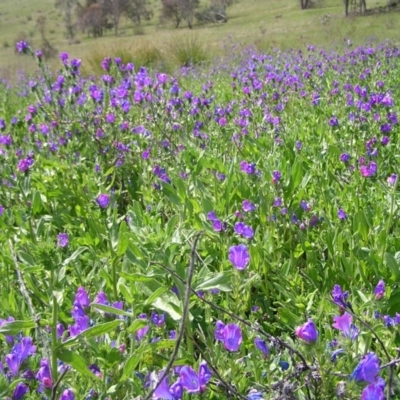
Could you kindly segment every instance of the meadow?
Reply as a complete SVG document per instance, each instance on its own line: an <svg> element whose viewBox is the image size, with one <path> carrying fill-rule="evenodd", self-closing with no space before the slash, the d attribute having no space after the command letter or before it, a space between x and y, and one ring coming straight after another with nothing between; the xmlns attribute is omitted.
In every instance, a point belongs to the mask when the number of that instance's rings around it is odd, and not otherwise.
<svg viewBox="0 0 400 400"><path fill-rule="evenodd" d="M121 57L125 63L131 62L149 67L160 67L171 72L178 66L183 65L186 55L192 56L198 62L209 62L222 54L229 55L230 48L226 50L221 43L232 36L237 44L254 45L260 51L265 51L275 48L283 49L298 48L306 49L308 44L320 45L327 49L341 48L344 39L350 39L355 45L363 45L367 42L377 44L387 39L397 39L400 28L400 14L396 8L392 12L369 15L362 17L344 17L344 8L342 2L335 0L315 0L313 8L306 10L301 10L298 2L290 0L239 0L227 9L228 22L219 24L194 25L194 29L190 30L183 26L178 29L173 29L171 24L161 24L160 19L161 0L149 0L149 7L154 13L150 21L143 21L139 28L126 18L122 18L120 33L116 38L112 30L106 31L103 37L95 39L78 29L76 39L73 44L66 38L62 12L54 6L54 0L3 0L0 5L0 77L15 82L18 78L18 70L34 72L36 65L30 57L20 57L15 51L15 41L25 40L32 44L35 49L40 48L41 40L37 25L38 17L46 17L45 33L48 40L59 52L66 51L73 57L83 60L83 75L100 74L99 64L104 57ZM387 0L368 0L367 5L368 9L386 6ZM54 72L58 69L58 63L55 58L47 62ZM201 0L202 7L206 6L206 0Z"/></svg>
<svg viewBox="0 0 400 400"><path fill-rule="evenodd" d="M19 41L17 51L36 60L40 73L26 77L13 88L2 82L0 105L0 238L1 244L0 397L14 399L335 399L399 399L400 248L399 225L399 127L398 114L400 49L394 42L355 47L349 40L339 50L327 50L309 45L305 50L265 52L240 47L234 40L225 42L228 56L205 67L185 67L170 75L108 57L101 61L102 76L86 78L81 75L82 61L61 52L58 73L50 74L40 52Z"/></svg>

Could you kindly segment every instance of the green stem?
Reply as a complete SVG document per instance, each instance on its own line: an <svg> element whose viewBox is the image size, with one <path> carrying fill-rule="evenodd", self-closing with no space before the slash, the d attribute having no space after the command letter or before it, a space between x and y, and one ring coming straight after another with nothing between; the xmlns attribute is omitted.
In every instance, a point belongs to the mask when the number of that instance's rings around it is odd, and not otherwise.
<svg viewBox="0 0 400 400"><path fill-rule="evenodd" d="M52 338L51 361L51 365L52 379L53 385L57 381L58 377L57 358L57 354L56 350L58 342L57 335L57 330L58 310L58 306L56 297L54 293L54 269L52 265L51 274L51 283L50 281L51 286L52 306L52 315L51 334Z"/></svg>

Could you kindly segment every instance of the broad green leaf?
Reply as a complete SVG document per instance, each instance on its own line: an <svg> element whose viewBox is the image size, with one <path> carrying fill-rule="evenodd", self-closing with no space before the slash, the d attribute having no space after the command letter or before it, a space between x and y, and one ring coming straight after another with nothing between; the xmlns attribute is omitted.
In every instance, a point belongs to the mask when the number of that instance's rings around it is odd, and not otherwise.
<svg viewBox="0 0 400 400"><path fill-rule="evenodd" d="M7 322L3 324L0 328L0 334L9 335L15 335L21 331L27 329L31 329L35 327L35 323L32 319L28 321L19 321Z"/></svg>
<svg viewBox="0 0 400 400"><path fill-rule="evenodd" d="M57 349L57 358L69 365L82 375L92 379L100 379L89 370L83 357L82 357L76 352L71 351L64 349Z"/></svg>
<svg viewBox="0 0 400 400"><path fill-rule="evenodd" d="M132 314L123 310L119 309L116 308L111 306L100 304L95 303L91 303L90 306L94 308L96 312L97 311L99 310L115 315L121 315L125 316L132 317Z"/></svg>

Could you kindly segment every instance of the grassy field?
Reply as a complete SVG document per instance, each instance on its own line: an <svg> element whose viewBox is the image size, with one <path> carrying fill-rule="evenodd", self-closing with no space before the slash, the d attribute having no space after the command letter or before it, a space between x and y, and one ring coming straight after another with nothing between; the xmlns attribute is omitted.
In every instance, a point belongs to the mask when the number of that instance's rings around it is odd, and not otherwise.
<svg viewBox="0 0 400 400"><path fill-rule="evenodd" d="M32 70L35 66L29 58L16 55L14 51L14 43L19 38L26 37L32 42L34 47L40 47L40 37L36 27L37 18L41 15L45 15L47 19L47 36L50 41L59 51L67 51L71 56L83 59L87 72L96 72L91 63L85 62L92 59L97 63L98 58L115 54L130 54L133 61L140 62L155 53L162 58L168 58L173 48L181 41L189 36L205 46L209 58L221 53L223 40L231 36L239 43L256 45L261 50L276 47L283 49L303 47L310 43L327 47L334 47L342 43L344 37L349 38L356 44L364 43L369 40L380 41L387 39L397 39L400 28L400 13L394 12L370 16L345 18L342 1L324 0L317 0L313 9L302 11L297 1L291 0L241 0L228 9L228 23L197 26L191 32L186 28L174 29L168 26L161 26L159 22L160 6L159 0L154 0L150 3L154 13L152 20L143 24L143 35L134 35L133 24L126 20L121 25L121 34L116 38L110 30L102 39L88 38L86 34L78 33L78 43L70 44L65 37L61 12L55 8L53 0L3 0L0 6L0 36L3 40L0 44L0 66L1 76L15 79L18 70ZM384 0L366 2L369 9L387 4ZM51 64L58 67L58 61L54 60Z"/></svg>

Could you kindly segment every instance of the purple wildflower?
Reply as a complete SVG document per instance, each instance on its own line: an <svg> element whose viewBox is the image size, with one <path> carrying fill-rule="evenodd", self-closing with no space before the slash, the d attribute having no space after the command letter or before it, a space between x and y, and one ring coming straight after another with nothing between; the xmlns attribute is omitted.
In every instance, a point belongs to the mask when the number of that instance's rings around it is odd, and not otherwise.
<svg viewBox="0 0 400 400"><path fill-rule="evenodd" d="M270 352L270 351L266 343L266 342L261 339L257 337L254 341L255 346L262 352L264 356L268 356Z"/></svg>
<svg viewBox="0 0 400 400"><path fill-rule="evenodd" d="M358 337L359 333L359 331L357 327L353 324L352 323L352 315L347 312L346 311L343 315L334 317L334 323L332 326L337 329L340 330L345 337L354 340Z"/></svg>
<svg viewBox="0 0 400 400"><path fill-rule="evenodd" d="M58 246L63 248L67 246L68 244L68 234L66 233L60 233L57 237L57 244Z"/></svg>
<svg viewBox="0 0 400 400"><path fill-rule="evenodd" d="M250 257L247 246L243 245L245 244L241 244L239 245L230 247L229 252L229 257L228 255L229 260L233 265L233 266L239 270L243 270L246 268L250 261Z"/></svg>
<svg viewBox="0 0 400 400"><path fill-rule="evenodd" d="M108 195L106 194L100 194L97 198L97 202L100 208L106 208L109 204L110 200Z"/></svg>
<svg viewBox="0 0 400 400"><path fill-rule="evenodd" d="M314 323L312 319L308 319L308 321L302 325L296 328L295 332L297 337L306 342L310 344L316 342L318 338L318 332Z"/></svg>
<svg viewBox="0 0 400 400"><path fill-rule="evenodd" d="M238 350L240 345L242 341L242 335L240 327L236 324L235 323L226 324L223 330L223 339L224 345L227 350L231 352L234 352Z"/></svg>
<svg viewBox="0 0 400 400"><path fill-rule="evenodd" d="M385 292L385 284L383 280L380 280L376 286L374 290L374 295L378 300L382 298Z"/></svg>
<svg viewBox="0 0 400 400"><path fill-rule="evenodd" d="M380 369L379 360L375 353L371 352L363 356L363 357L350 376L350 380L354 380L357 382L365 382L374 383L378 376Z"/></svg>

